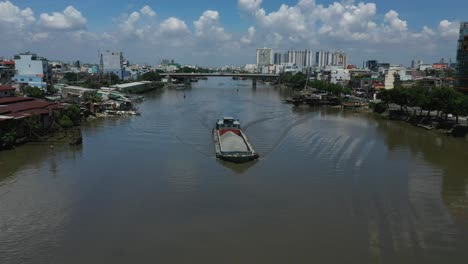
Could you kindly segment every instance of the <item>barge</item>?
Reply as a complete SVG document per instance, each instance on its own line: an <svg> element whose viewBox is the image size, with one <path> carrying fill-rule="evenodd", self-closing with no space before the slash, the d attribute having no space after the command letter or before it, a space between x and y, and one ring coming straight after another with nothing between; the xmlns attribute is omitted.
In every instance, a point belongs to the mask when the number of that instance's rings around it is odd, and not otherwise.
<svg viewBox="0 0 468 264"><path fill-rule="evenodd" d="M258 159L259 157L258 153L256 153L240 126L239 120L231 117L226 117L217 121L216 126L213 130L214 144L215 145L216 157L222 160L237 163L242 163L252 161Z"/></svg>

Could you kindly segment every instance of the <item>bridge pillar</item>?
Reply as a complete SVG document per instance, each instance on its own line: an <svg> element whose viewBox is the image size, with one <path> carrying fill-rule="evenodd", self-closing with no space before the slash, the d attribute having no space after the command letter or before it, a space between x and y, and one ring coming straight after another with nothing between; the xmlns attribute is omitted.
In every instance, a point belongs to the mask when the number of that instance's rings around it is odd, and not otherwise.
<svg viewBox="0 0 468 264"><path fill-rule="evenodd" d="M257 84L257 82L256 78L253 78L252 81L252 87L255 88L256 88Z"/></svg>

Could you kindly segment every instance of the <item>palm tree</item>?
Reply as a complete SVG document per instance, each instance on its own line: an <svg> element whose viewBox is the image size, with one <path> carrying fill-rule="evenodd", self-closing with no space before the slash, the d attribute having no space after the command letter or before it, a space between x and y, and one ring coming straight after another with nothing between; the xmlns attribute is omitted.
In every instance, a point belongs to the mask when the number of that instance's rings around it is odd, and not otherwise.
<svg viewBox="0 0 468 264"><path fill-rule="evenodd" d="M83 101L86 105L89 111L94 114L95 112L95 111L94 107L95 103L99 103L102 102L102 98L96 94L98 93L96 92L88 92L83 95Z"/></svg>

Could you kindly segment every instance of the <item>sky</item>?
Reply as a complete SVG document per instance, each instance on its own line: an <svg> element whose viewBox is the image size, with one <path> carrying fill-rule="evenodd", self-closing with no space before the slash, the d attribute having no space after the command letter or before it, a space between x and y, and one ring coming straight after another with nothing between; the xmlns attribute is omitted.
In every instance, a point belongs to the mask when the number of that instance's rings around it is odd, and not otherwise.
<svg viewBox="0 0 468 264"><path fill-rule="evenodd" d="M0 0L0 31L2 38L0 46L0 56L8 58L20 52L31 51L52 60L97 62L99 50L122 51L126 59L133 63L157 64L163 59L174 59L183 64L193 64L205 66L242 65L255 62L256 48L269 47L282 52L292 49L327 50L347 51L351 63L361 65L363 60L376 59L383 62L407 65L414 59L430 63L438 61L442 58L455 60L459 23L467 19L465 0L432 1L428 0L381 0L365 1L343 0L182 0L48 0Z"/></svg>

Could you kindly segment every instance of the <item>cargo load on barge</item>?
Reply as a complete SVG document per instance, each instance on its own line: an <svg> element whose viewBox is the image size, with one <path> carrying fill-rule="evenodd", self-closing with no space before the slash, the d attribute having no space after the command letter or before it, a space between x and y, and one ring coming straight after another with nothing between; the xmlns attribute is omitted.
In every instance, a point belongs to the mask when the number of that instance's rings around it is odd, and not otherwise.
<svg viewBox="0 0 468 264"><path fill-rule="evenodd" d="M258 159L259 157L258 153L256 153L240 126L239 120L231 117L226 117L217 121L216 126L213 130L213 134L216 154L216 157L223 160L238 163L249 162Z"/></svg>

